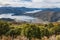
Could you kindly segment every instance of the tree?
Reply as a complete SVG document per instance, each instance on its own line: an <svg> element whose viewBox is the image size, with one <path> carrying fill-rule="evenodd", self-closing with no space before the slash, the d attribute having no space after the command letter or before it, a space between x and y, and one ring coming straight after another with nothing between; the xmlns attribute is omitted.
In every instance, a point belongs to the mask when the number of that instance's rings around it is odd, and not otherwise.
<svg viewBox="0 0 60 40"><path fill-rule="evenodd" d="M60 25L58 25L54 27L53 27L52 31L53 29L55 34L60 34Z"/></svg>
<svg viewBox="0 0 60 40"><path fill-rule="evenodd" d="M0 22L0 36L3 35L4 35L10 30L10 26L9 23L1 21Z"/></svg>
<svg viewBox="0 0 60 40"><path fill-rule="evenodd" d="M50 28L54 27L55 26L51 23L49 23L47 27Z"/></svg>
<svg viewBox="0 0 60 40"><path fill-rule="evenodd" d="M18 37L16 36L21 35L21 28L18 28L14 29L10 29L10 31L9 31L5 34L12 37L12 39L13 40L13 38Z"/></svg>
<svg viewBox="0 0 60 40"><path fill-rule="evenodd" d="M27 27L25 27L24 31L24 35L30 39L28 40L31 40L31 38L41 38L40 35L41 37L40 33L41 35L40 30L40 28L35 25L30 25Z"/></svg>
<svg viewBox="0 0 60 40"><path fill-rule="evenodd" d="M12 36L13 38L15 34L17 36L21 34L21 28L17 28L15 29L9 29L11 30L6 33L6 34Z"/></svg>
<svg viewBox="0 0 60 40"><path fill-rule="evenodd" d="M40 26L41 36L42 37L46 36L49 37L49 32L48 28Z"/></svg>
<svg viewBox="0 0 60 40"><path fill-rule="evenodd" d="M10 30L10 26L8 22L0 21L0 40L2 37L2 35L4 35Z"/></svg>

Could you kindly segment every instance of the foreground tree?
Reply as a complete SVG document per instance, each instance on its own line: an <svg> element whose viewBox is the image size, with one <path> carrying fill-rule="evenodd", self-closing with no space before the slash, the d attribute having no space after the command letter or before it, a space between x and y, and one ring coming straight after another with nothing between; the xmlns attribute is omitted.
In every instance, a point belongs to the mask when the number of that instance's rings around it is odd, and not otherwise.
<svg viewBox="0 0 60 40"><path fill-rule="evenodd" d="M39 27L38 27L35 25L31 25L27 27L26 27L24 31L24 35L30 39L28 40L31 40L31 38L41 38L40 35L41 37L40 33L41 35L40 31Z"/></svg>
<svg viewBox="0 0 60 40"><path fill-rule="evenodd" d="M47 36L45 37L49 37L49 32L48 28L41 26L40 25L41 37Z"/></svg>
<svg viewBox="0 0 60 40"><path fill-rule="evenodd" d="M16 37L20 35L21 35L21 28L18 28L14 29L9 29L11 30L7 32L6 35L13 37L12 38L12 40Z"/></svg>
<svg viewBox="0 0 60 40"><path fill-rule="evenodd" d="M2 35L6 34L6 31L7 33L10 29L10 25L6 22L2 22L1 20L0 25L0 35Z"/></svg>
<svg viewBox="0 0 60 40"><path fill-rule="evenodd" d="M14 29L9 29L11 30L6 33L6 34L12 36L12 37L17 36L21 34L21 28L18 28Z"/></svg>
<svg viewBox="0 0 60 40"><path fill-rule="evenodd" d="M53 30L55 34L59 35L60 33L60 25L58 25L52 28L52 30Z"/></svg>
<svg viewBox="0 0 60 40"><path fill-rule="evenodd" d="M54 27L53 23L49 23L47 26L49 28L50 28Z"/></svg>
<svg viewBox="0 0 60 40"><path fill-rule="evenodd" d="M0 21L0 37L1 39L3 34L4 35L10 30L10 26L9 23L2 21Z"/></svg>

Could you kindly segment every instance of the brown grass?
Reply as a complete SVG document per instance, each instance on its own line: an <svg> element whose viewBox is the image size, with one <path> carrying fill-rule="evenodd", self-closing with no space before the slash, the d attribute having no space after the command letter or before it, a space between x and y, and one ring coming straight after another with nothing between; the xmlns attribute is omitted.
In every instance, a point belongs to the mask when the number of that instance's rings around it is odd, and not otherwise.
<svg viewBox="0 0 60 40"><path fill-rule="evenodd" d="M18 36L14 38L10 36L2 36L2 38L0 38L0 40L29 40L27 37L23 36ZM60 35L54 36L56 35L52 35L52 37L51 35L48 39L45 35L42 39L32 38L32 40L60 40ZM1 37L1 36L0 35L0 37Z"/></svg>

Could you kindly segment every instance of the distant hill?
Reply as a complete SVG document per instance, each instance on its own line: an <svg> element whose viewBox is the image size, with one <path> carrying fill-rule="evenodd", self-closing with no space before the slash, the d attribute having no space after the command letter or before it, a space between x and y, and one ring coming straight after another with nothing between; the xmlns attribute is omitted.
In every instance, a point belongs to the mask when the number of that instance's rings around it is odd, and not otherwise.
<svg viewBox="0 0 60 40"><path fill-rule="evenodd" d="M45 21L51 22L55 22L59 20L60 20L60 8L46 8L42 10L42 11L34 13L27 13L23 15L26 15L34 17L41 19Z"/></svg>
<svg viewBox="0 0 60 40"><path fill-rule="evenodd" d="M7 13L12 14L15 16L15 15L18 16L23 15L32 17L40 19L44 21L52 22L56 22L60 20L60 8L32 8L20 7L0 7L0 14L9 14ZM25 12L30 12L35 10L41 10L41 11L33 13L27 13Z"/></svg>
<svg viewBox="0 0 60 40"><path fill-rule="evenodd" d="M7 21L16 21L14 19L6 18L0 18L0 20Z"/></svg>
<svg viewBox="0 0 60 40"><path fill-rule="evenodd" d="M39 10L38 8L32 8L20 7L0 7L0 14L4 14L11 13L14 15L22 15L22 14L30 11Z"/></svg>

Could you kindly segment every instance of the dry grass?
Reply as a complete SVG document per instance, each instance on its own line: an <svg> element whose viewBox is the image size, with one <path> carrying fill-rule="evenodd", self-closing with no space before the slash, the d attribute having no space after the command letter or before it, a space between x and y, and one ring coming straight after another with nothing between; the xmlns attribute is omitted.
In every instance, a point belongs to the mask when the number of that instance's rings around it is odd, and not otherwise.
<svg viewBox="0 0 60 40"><path fill-rule="evenodd" d="M2 36L2 39L0 39L1 40L29 40L29 39L23 36L18 36L15 38L9 37L11 36L5 37L7 36ZM60 40L60 35L55 36L54 34L52 37L51 35L48 39L45 35L42 39L36 39L32 38L32 40Z"/></svg>

